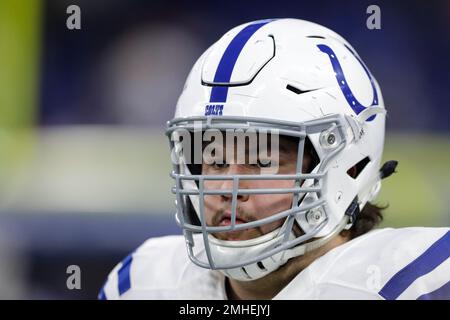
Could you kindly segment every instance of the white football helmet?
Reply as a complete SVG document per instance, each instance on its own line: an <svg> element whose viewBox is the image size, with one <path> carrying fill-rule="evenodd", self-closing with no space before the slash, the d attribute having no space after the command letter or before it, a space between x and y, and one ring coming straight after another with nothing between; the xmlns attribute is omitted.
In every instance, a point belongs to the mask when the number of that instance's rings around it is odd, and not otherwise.
<svg viewBox="0 0 450 320"><path fill-rule="evenodd" d="M195 172L182 157L175 165L171 175L177 184L171 191L176 194L176 220L183 230L190 259L199 266L220 270L228 276L243 281L258 279L277 269L290 259L324 244L345 228L349 228L357 215L367 202L375 198L380 188L380 164L384 142L385 122L385 107L380 89L375 79L351 45L335 32L315 23L296 19L275 19L251 22L233 28L214 44L200 57L191 70L177 105L174 119L168 122L167 134L173 151L180 147L180 130L195 131L199 123L205 128L223 130L230 128L276 129L282 135L299 137L299 152L296 174L284 176L296 181L295 187L288 190L262 189L239 189L239 181L246 178L240 175L210 176ZM294 201L291 208L260 220L241 224L236 223L236 199L239 194L266 194L292 192ZM205 225L204 195L222 193L232 194L231 226L221 227ZM285 222L281 227L260 237L242 241L219 240L211 233L251 228L283 218ZM319 162L311 173L301 173L302 154L307 137L317 153ZM233 190L205 190L204 182L209 179L233 180ZM273 173L249 178L274 180ZM359 169L357 177L353 177L347 171L356 165ZM292 231L295 223L304 231L300 236ZM193 233L203 233L197 244Z"/></svg>

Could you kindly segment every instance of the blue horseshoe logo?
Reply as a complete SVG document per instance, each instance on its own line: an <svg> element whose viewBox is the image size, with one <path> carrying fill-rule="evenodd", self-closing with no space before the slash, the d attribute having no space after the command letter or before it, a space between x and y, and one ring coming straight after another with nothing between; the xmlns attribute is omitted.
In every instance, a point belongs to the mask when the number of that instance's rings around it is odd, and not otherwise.
<svg viewBox="0 0 450 320"><path fill-rule="evenodd" d="M316 46L329 56L336 78L342 92L351 108L358 114L367 108L360 103L355 97L352 92L346 80L341 66L333 50L329 46L322 44ZM371 83L373 91L373 103L368 107L378 105L378 97L374 82L372 77L366 66L348 46L345 46L359 62L365 71ZM366 121L372 121L376 115L372 115L374 116L369 117Z"/></svg>

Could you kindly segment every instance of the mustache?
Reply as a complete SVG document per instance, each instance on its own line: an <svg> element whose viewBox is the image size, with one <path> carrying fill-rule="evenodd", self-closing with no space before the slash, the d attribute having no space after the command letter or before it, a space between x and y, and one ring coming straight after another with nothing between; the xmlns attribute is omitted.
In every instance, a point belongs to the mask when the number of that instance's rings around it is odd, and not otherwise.
<svg viewBox="0 0 450 320"><path fill-rule="evenodd" d="M231 210L223 208L222 208L218 210L217 210L214 215L212 219L212 226L218 226L223 219L227 218L231 218ZM251 214L240 209L241 208L236 208L236 220L241 220L247 223L248 222L256 221L257 219Z"/></svg>

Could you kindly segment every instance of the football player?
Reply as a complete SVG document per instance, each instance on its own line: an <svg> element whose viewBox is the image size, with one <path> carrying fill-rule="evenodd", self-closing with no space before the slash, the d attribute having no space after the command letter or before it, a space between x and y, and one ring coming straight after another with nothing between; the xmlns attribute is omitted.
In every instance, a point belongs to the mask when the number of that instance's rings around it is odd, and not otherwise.
<svg viewBox="0 0 450 320"><path fill-rule="evenodd" d="M373 204L381 186L381 180L395 172L397 161L381 162L384 142L386 110L380 88L375 78L351 45L338 34L318 24L296 19L275 19L251 22L233 28L207 50L193 66L177 105L174 119L169 121L167 129L174 163L173 177L176 186L172 190L176 197L176 219L184 235L150 239L114 268L99 295L103 299L450 299L450 228L432 228L374 229L382 217L381 208Z"/></svg>

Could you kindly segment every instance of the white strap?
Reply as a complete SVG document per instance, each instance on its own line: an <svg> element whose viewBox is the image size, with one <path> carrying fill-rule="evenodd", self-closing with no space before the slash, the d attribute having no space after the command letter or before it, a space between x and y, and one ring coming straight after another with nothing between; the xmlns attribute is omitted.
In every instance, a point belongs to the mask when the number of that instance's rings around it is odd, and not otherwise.
<svg viewBox="0 0 450 320"><path fill-rule="evenodd" d="M345 228L346 225L348 224L349 218L346 214L340 222L328 235L311 242L306 243L287 250L285 252L284 258L286 261L291 258L299 256L316 249L326 244Z"/></svg>

